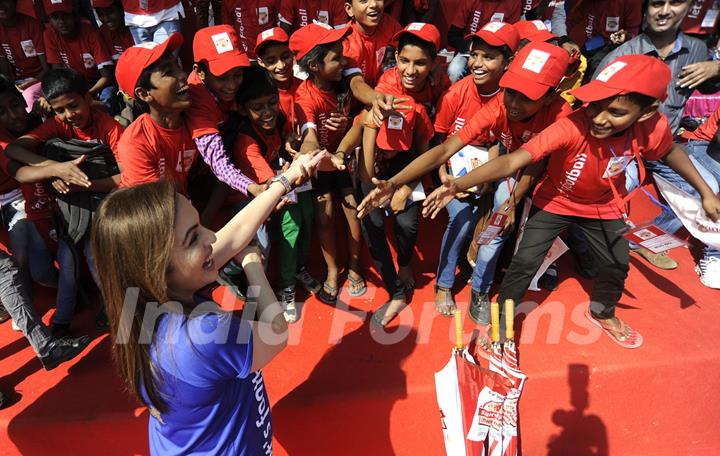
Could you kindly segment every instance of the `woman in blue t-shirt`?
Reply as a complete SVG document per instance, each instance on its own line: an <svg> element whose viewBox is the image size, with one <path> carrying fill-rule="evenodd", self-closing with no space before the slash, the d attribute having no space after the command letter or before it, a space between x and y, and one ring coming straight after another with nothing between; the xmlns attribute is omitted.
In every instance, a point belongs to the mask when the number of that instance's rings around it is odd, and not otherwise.
<svg viewBox="0 0 720 456"><path fill-rule="evenodd" d="M161 181L120 190L107 197L97 212L92 235L92 245L113 336L113 355L129 391L150 408L149 439L152 454L214 454L255 455L272 453L272 433L269 404L260 370L284 348L287 342L287 323L264 274L259 251L247 245L284 194L292 188L291 183L305 180L320 158L308 153L296 159L288 169L216 234L199 224L198 214L186 197L177 193L172 183ZM255 311L246 303L244 315L258 321L249 321L221 311L214 303L202 301L196 292L216 280L219 268L232 259L242 265L246 274Z"/></svg>

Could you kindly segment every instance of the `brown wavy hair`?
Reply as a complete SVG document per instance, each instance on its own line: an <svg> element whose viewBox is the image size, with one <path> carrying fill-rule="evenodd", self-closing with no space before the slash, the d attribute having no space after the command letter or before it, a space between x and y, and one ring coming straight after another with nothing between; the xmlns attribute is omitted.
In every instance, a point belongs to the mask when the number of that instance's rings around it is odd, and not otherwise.
<svg viewBox="0 0 720 456"><path fill-rule="evenodd" d="M174 240L174 228L177 201L175 186L165 180L116 191L107 197L100 206L94 218L91 239L92 249L111 328L113 358L129 392L141 402L162 413L168 406L161 396L158 387L161 380L159 373L151 361L150 348L156 325L142 325L148 303L162 304L168 302L166 276ZM140 392L143 387L149 404Z"/></svg>

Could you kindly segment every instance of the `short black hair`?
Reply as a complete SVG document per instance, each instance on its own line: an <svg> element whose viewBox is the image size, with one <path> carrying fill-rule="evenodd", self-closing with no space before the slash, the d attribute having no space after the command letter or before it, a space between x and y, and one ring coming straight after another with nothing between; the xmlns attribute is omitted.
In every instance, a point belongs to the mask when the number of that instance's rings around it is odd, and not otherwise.
<svg viewBox="0 0 720 456"><path fill-rule="evenodd" d="M88 83L77 71L68 68L50 69L43 77L41 81L42 92L47 100L51 100L64 95L73 94L77 94L83 96L88 93Z"/></svg>
<svg viewBox="0 0 720 456"><path fill-rule="evenodd" d="M511 57L513 57L514 53L511 48L507 45L496 46L492 45L481 38L477 36L473 36L471 40L470 49L473 49L476 45L484 44L497 50L503 55L505 61L509 61Z"/></svg>
<svg viewBox="0 0 720 456"><path fill-rule="evenodd" d="M126 94L130 97L134 99L133 106L133 113L135 117L137 117L142 114L150 111L148 104L135 96L135 89L140 88L151 90L156 88L151 81L151 77L152 73L158 70L160 66L168 56L172 57L171 53L166 51L157 61L143 70L138 78L132 94Z"/></svg>
<svg viewBox="0 0 720 456"><path fill-rule="evenodd" d="M406 45L413 45L418 47L422 49L425 53L429 55L432 60L436 59L437 53L437 49L435 45L431 42L422 39L415 35L411 33L403 33L400 37L397 49L398 55Z"/></svg>
<svg viewBox="0 0 720 456"><path fill-rule="evenodd" d="M10 81L5 75L0 75L0 95L8 94L24 100L22 94L16 86L14 82Z"/></svg>
<svg viewBox="0 0 720 456"><path fill-rule="evenodd" d="M236 94L236 101L238 105L243 105L254 99L270 95L279 95L278 88L271 74L264 68L257 66L253 66L244 69L243 80Z"/></svg>
<svg viewBox="0 0 720 456"><path fill-rule="evenodd" d="M318 64L322 64L323 60L333 47L336 42L320 44L312 48L306 55L302 57L298 63L301 70L309 74L310 72L309 66L313 62Z"/></svg>

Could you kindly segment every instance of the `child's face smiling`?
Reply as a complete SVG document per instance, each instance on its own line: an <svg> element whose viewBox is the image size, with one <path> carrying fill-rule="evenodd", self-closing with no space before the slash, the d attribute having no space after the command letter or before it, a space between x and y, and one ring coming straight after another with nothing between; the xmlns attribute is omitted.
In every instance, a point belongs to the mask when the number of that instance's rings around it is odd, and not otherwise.
<svg viewBox="0 0 720 456"><path fill-rule="evenodd" d="M590 120L590 133L594 138L603 139L622 133L630 127L648 111L626 97L622 96L618 96L589 103L584 112Z"/></svg>
<svg viewBox="0 0 720 456"><path fill-rule="evenodd" d="M346 65L346 61L343 55L343 49L341 41L338 41L333 44L331 48L324 58L321 65L319 65L317 74L318 78L324 81L338 81L342 80L343 75L342 73Z"/></svg>
<svg viewBox="0 0 720 456"><path fill-rule="evenodd" d="M210 73L210 71L204 72L201 77L211 90L217 96L223 101L228 102L232 102L243 80L243 67L236 67L219 76L215 76Z"/></svg>
<svg viewBox="0 0 720 456"><path fill-rule="evenodd" d="M29 115L26 110L26 104L23 98L18 95L14 95L9 93L4 93L0 95L0 126L9 132L14 135L19 136L27 132L29 128Z"/></svg>
<svg viewBox="0 0 720 456"><path fill-rule="evenodd" d="M92 121L91 109L90 105L89 96L85 96L75 93L69 93L49 100L47 100L57 117L63 122L75 128L82 130L87 128L91 125Z"/></svg>
<svg viewBox="0 0 720 456"><path fill-rule="evenodd" d="M293 76L294 55L287 45L283 43L269 43L262 48L261 55L258 56L258 63L271 73L272 77L279 82L288 82Z"/></svg>
<svg viewBox="0 0 720 456"><path fill-rule="evenodd" d="M506 108L508 119L514 121L524 121L535 115L538 112L545 106L547 94L536 101L532 100L520 92L506 87L504 93L503 101Z"/></svg>
<svg viewBox="0 0 720 456"><path fill-rule="evenodd" d="M351 0L345 2L345 7L346 13L358 23L364 29L374 30L379 25L382 18L384 7L384 0Z"/></svg>
<svg viewBox="0 0 720 456"><path fill-rule="evenodd" d="M410 91L419 91L424 88L431 70L433 61L427 53L420 47L413 45L405 45L399 53L396 52L397 70L401 78L401 82L404 88Z"/></svg>
<svg viewBox="0 0 720 456"><path fill-rule="evenodd" d="M497 86L502 75L506 67L506 62L504 56L500 51L484 42L475 39L469 54L468 66L476 86L493 85Z"/></svg>
<svg viewBox="0 0 720 456"><path fill-rule="evenodd" d="M148 94L159 108L170 110L181 111L188 108L191 103L190 98L189 87L187 83L187 74L179 67L174 59L170 56L164 56L158 63L156 70L151 73L150 82L154 88L149 90Z"/></svg>
<svg viewBox="0 0 720 456"><path fill-rule="evenodd" d="M275 94L271 94L252 99L245 104L244 108L253 125L266 132L270 133L276 128L279 111L279 97Z"/></svg>

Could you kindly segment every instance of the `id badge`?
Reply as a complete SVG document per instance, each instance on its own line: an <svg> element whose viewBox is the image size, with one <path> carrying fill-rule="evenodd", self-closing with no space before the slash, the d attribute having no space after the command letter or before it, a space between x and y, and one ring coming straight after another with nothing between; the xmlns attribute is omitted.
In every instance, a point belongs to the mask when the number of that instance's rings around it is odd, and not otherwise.
<svg viewBox="0 0 720 456"><path fill-rule="evenodd" d="M258 11L258 24L261 25L265 25L269 23L269 8L267 7L259 7L257 11Z"/></svg>
<svg viewBox="0 0 720 456"><path fill-rule="evenodd" d="M478 236L476 240L479 245L486 245L493 241L503 230L508 217L509 215L497 212L494 212L491 216L486 229Z"/></svg>
<svg viewBox="0 0 720 456"><path fill-rule="evenodd" d="M634 227L627 230L623 235L627 239L649 250L654 253L661 253L677 247L682 247L687 245L685 242L673 235L667 233L653 224L642 224L644 225Z"/></svg>
<svg viewBox="0 0 720 456"><path fill-rule="evenodd" d="M602 178L606 179L610 177L613 177L625 172L625 168L626 169L632 157L619 156L617 157L612 157L610 158L607 166Z"/></svg>

